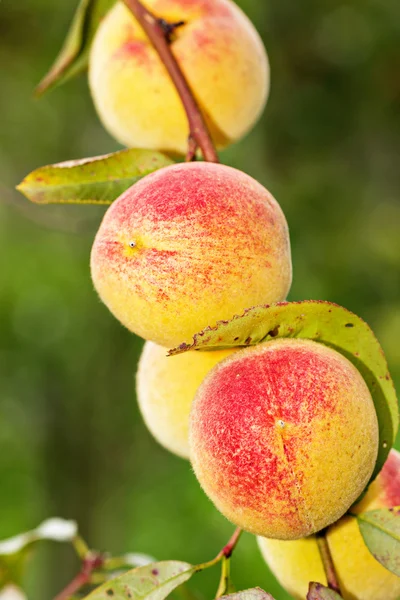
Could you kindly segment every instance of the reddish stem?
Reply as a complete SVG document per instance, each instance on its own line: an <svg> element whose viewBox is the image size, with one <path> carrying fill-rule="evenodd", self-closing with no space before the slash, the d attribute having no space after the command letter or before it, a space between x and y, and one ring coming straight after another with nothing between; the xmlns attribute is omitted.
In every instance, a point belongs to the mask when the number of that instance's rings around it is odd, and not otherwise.
<svg viewBox="0 0 400 600"><path fill-rule="evenodd" d="M94 570L102 567L104 563L104 556L97 554L91 554L83 560L81 571L76 576L53 600L67 600L78 591L86 584L90 582L91 576Z"/></svg>
<svg viewBox="0 0 400 600"><path fill-rule="evenodd" d="M228 542L224 547L219 554L227 559L230 558L237 544L242 533L242 529L238 527Z"/></svg>
<svg viewBox="0 0 400 600"><path fill-rule="evenodd" d="M189 125L190 134L189 139L189 146L187 160L193 160L194 156L194 144L201 149L205 161L212 162L219 162L219 158L199 106L180 67L171 49L170 40L171 32L166 30L165 21L159 19L143 6L139 0L124 0L125 4L133 14L142 27L158 53L168 72L177 90L185 109ZM181 21L174 26L181 25Z"/></svg>

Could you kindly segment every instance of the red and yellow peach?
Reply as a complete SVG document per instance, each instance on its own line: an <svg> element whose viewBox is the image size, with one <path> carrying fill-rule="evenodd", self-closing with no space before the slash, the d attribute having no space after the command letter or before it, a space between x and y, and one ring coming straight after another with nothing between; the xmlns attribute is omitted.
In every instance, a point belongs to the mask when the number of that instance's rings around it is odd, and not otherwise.
<svg viewBox="0 0 400 600"><path fill-rule="evenodd" d="M129 189L108 208L95 239L91 256L91 266L93 282L101 298L111 311L127 328L148 340L170 348L191 339L194 334L221 319L228 319L253 305L276 302L285 299L291 283L291 259L287 223L279 205L265 188L246 174L226 166L208 163L185 163L167 167L147 176Z"/></svg>
<svg viewBox="0 0 400 600"><path fill-rule="evenodd" d="M280 339L239 351L218 364L206 378L196 394L190 418L190 454L195 473L205 491L223 515L235 524L252 533L278 539L296 539L312 534L338 520L360 495L368 483L374 469L378 451L378 428L376 412L369 390L358 370L344 356L322 344L308 340Z"/></svg>

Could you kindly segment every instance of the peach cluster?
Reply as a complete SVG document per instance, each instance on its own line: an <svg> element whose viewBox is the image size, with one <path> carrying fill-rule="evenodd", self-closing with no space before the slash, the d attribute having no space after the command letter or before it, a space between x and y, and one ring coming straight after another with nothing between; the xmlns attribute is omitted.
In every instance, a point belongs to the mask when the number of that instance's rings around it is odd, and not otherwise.
<svg viewBox="0 0 400 600"><path fill-rule="evenodd" d="M327 539L337 565L345 600L394 600L400 592L397 582L369 555L356 528L354 517L343 516L367 488L376 464L379 439L377 415L371 393L359 371L343 354L324 344L304 339L277 339L251 347L198 352L193 350L168 359L167 348L191 342L195 334L252 306L270 304L285 300L291 286L292 272L288 226L279 204L261 184L238 170L218 164L193 162L173 165L148 175L121 195L106 212L94 242L91 255L92 280L101 299L118 320L132 332L146 339L137 374L137 396L143 418L155 438L171 452L190 460L200 484L221 513L238 526L258 536L261 551L280 581L296 598L304 597L309 580L326 581L314 534L329 526ZM231 0L144 0L144 4L156 16L172 23L184 21L171 37L171 48L199 103L215 142L222 146L241 137L253 125L266 101L269 79L267 56L253 26ZM189 131L182 104L159 56L128 9L118 1L105 18L96 35L90 57L89 80L95 104L106 128L125 144L185 153ZM385 467L355 511L387 504L399 495L399 455L392 453ZM362 575L363 564L369 573Z"/></svg>

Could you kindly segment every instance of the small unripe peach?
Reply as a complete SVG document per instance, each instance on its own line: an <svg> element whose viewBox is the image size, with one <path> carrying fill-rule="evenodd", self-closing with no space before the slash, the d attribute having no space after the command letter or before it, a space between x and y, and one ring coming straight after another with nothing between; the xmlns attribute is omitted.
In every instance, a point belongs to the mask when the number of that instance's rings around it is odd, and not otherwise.
<svg viewBox="0 0 400 600"><path fill-rule="evenodd" d="M251 306L284 300L291 284L291 259L287 224L279 205L265 188L246 174L226 166L208 163L185 163L164 168L144 178L125 192L107 211L95 239L91 256L92 279L100 297L114 315L130 330L147 339L167 347L190 341L194 334L221 319L229 319Z"/></svg>
<svg viewBox="0 0 400 600"><path fill-rule="evenodd" d="M355 517L345 516L328 529L326 536L344 600L397 600L400 596L400 578L385 569L370 553L363 540ZM281 584L295 599L302 600L306 597L309 581L317 581L327 585L325 573L315 536L311 536L305 539L290 541L285 541L262 538L258 538L259 547L268 565ZM376 479L370 486L366 495L356 506L352 507L352 512L357 514L381 508L387 508L400 505L400 454L392 449L382 470Z"/></svg>
<svg viewBox="0 0 400 600"><path fill-rule="evenodd" d="M376 412L369 390L358 370L341 354L319 343L308 340L280 339L242 350L227 358L213 369L200 387L193 402L190 423L190 453L194 470L204 490L220 511L232 522L250 532L272 538L295 539L314 533L339 519L364 490L374 470L378 448L378 428Z"/></svg>
<svg viewBox="0 0 400 600"><path fill-rule="evenodd" d="M242 11L230 0L143 0L143 4L156 16L172 23L184 21L184 25L175 30L170 47L184 73L210 128L215 142L221 147L241 138L255 123L264 107L269 89L269 69L267 57L262 42L253 25ZM163 63L141 27L123 2L117 2L104 18L97 32L92 45L89 64L89 81L93 99L101 120L112 135L124 145L186 153L189 132L187 116L175 87Z"/></svg>
<svg viewBox="0 0 400 600"><path fill-rule="evenodd" d="M172 357L167 357L165 348L151 342L146 342L139 363L137 375L137 397L141 413L148 428L157 441L167 449L183 458L189 458L189 449L188 436L190 408L196 392L198 388L210 370L220 361L231 354L236 349L201 352L191 351Z"/></svg>

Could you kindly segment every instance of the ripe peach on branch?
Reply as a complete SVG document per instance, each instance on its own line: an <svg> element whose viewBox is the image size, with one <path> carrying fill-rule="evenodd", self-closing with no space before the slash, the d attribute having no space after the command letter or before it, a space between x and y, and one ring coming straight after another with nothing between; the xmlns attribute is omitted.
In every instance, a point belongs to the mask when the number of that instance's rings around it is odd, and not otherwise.
<svg viewBox="0 0 400 600"><path fill-rule="evenodd" d="M127 328L146 339L168 347L190 340L198 330L221 319L228 319L252 305L283 300L289 291L292 276L289 238L286 220L277 202L265 188L249 176L233 168L213 163L186 163L164 168L146 177L132 187L110 206L95 238L91 256L92 279L100 297L110 310Z"/></svg>
<svg viewBox="0 0 400 600"><path fill-rule="evenodd" d="M194 470L204 490L222 513L231 521L249 532L278 539L297 539L318 531L340 518L364 490L374 470L378 448L378 426L375 407L366 383L358 371L343 355L321 344L307 340L280 339L239 351L220 363L212 370L198 390L192 408L190 426L190 453Z"/></svg>

